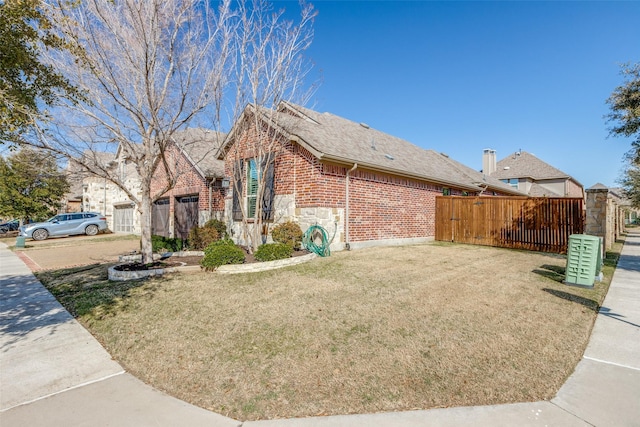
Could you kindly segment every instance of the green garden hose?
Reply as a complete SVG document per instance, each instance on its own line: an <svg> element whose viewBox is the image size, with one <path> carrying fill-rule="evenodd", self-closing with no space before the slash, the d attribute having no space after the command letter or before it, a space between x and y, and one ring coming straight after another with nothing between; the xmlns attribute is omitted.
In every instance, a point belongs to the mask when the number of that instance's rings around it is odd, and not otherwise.
<svg viewBox="0 0 640 427"><path fill-rule="evenodd" d="M321 225L314 225L309 227L303 235L302 241L304 248L322 257L330 256L330 246L331 242L335 236L335 230L334 235L329 241L327 232ZM320 239L320 244L315 242Z"/></svg>

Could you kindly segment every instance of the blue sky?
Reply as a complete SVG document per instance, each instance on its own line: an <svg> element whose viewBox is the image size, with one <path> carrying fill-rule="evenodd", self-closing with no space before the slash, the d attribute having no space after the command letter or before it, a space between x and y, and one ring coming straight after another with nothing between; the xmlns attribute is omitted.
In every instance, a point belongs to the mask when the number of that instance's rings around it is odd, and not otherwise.
<svg viewBox="0 0 640 427"><path fill-rule="evenodd" d="M622 83L619 64L640 61L640 2L530 2L314 1L317 12L314 41L308 53L323 81L308 106L320 112L327 111L402 138L422 147L442 152L475 169L480 169L483 148L494 148L499 160L522 148L571 175L587 187L599 182L616 187L624 154L630 147L630 140L609 137L603 116L609 111L605 101L615 87ZM280 2L289 13L298 10L295 2Z"/></svg>

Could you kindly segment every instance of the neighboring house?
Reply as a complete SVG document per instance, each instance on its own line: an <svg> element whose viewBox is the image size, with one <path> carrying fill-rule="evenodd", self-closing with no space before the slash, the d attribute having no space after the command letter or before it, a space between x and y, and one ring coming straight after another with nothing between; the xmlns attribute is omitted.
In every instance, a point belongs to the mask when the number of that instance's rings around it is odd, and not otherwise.
<svg viewBox="0 0 640 427"><path fill-rule="evenodd" d="M224 207L224 162L217 158L218 149L225 135L220 133L203 129L187 129L174 133L174 142L165 153L166 166L174 172L169 181L162 165L158 169L152 181L152 197L158 198L152 209L152 234L174 237L186 238L190 230L195 226L204 224L210 218L222 219ZM108 180L85 172L82 176L82 211L96 211L105 214L110 229L115 232L141 234L140 215L134 203L125 191ZM130 192L137 197L141 197L140 180L134 165L121 145L115 153L90 153L96 157L95 161L112 174L116 174Z"/></svg>
<svg viewBox="0 0 640 427"><path fill-rule="evenodd" d="M133 203L125 191L109 180L84 171L82 183L83 193L82 211L93 211L103 213L107 219L108 226L111 231L121 233L140 234L140 220ZM116 173L132 193L140 195L139 178L133 164L125 159L120 147L115 154L109 153L84 153L94 157L91 162L112 173Z"/></svg>
<svg viewBox="0 0 640 427"><path fill-rule="evenodd" d="M247 186L248 179L259 166L254 159L260 140L250 126L243 126L243 121L261 120L261 135L277 135L280 145L269 180L265 185L263 201L264 217L268 224L291 220L299 223L303 231L315 224L322 225L333 238L332 250L387 244L418 242L432 239L435 234L435 197L442 195L525 195L521 191L463 165L438 152L423 149L401 139L374 129L363 123L356 123L329 113L320 113L282 101L276 111L258 110L248 107L227 137L218 158L224 159L226 175L238 183L232 187ZM239 206L250 212L256 201L252 191L229 191L226 198L225 217L235 240L241 243Z"/></svg>
<svg viewBox="0 0 640 427"><path fill-rule="evenodd" d="M496 163L496 150L485 149L483 155L483 172L488 175L510 185L532 197L571 197L584 198L584 188L576 179L527 152L521 150L510 155Z"/></svg>
<svg viewBox="0 0 640 427"><path fill-rule="evenodd" d="M78 164L72 160L68 161L68 162L64 172L70 187L68 192L63 197L59 211L59 213L80 212L83 210L83 180L87 175Z"/></svg>
<svg viewBox="0 0 640 427"><path fill-rule="evenodd" d="M204 129L193 128L174 133L174 144L166 151L167 166L173 173L168 175L161 166L154 176L152 184L153 198L158 197L152 208L152 234L187 239L190 229L202 225L212 218L223 219L225 190L223 186L229 183L224 180L224 162L217 158L219 148L225 136L224 134Z"/></svg>

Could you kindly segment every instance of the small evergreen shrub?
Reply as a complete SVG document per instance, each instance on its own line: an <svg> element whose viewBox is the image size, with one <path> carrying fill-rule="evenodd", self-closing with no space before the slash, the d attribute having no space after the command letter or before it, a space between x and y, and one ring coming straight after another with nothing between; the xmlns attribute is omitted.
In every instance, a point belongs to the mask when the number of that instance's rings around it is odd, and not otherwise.
<svg viewBox="0 0 640 427"><path fill-rule="evenodd" d="M244 262L245 256L244 251L233 243L232 239L222 239L209 244L204 251L204 256L201 262L202 267L207 271L211 271L222 265L233 264L240 264Z"/></svg>
<svg viewBox="0 0 640 427"><path fill-rule="evenodd" d="M227 237L227 227L225 223L225 222L215 219L211 219L205 223L204 228L212 228L216 230L220 239Z"/></svg>
<svg viewBox="0 0 640 427"><path fill-rule="evenodd" d="M260 245L254 255L258 261L270 261L289 258L293 252L293 247L288 244L284 243L272 243Z"/></svg>
<svg viewBox="0 0 640 427"><path fill-rule="evenodd" d="M189 233L188 239L189 247L194 250L203 250L212 243L220 239L220 236L214 227L194 227Z"/></svg>
<svg viewBox="0 0 640 427"><path fill-rule="evenodd" d="M272 232L272 237L275 242L286 244L294 248L299 248L302 240L303 235L302 231L300 227L297 223L290 221L283 223L279 224L273 227Z"/></svg>
<svg viewBox="0 0 640 427"><path fill-rule="evenodd" d="M151 235L152 244L152 248L153 252L159 253L164 252L177 252L183 250L183 243L182 239L178 238L172 238L156 235Z"/></svg>

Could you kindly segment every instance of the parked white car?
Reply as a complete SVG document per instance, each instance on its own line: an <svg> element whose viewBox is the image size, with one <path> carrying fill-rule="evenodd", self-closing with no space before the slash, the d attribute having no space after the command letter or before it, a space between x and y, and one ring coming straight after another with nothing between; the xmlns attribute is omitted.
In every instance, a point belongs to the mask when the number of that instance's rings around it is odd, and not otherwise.
<svg viewBox="0 0 640 427"><path fill-rule="evenodd" d="M56 215L45 222L32 223L24 225L19 228L19 236L27 237L36 240L44 240L49 237L85 234L91 236L96 235L101 231L107 229L107 224L106 219L102 214L95 212L80 212L78 213L68 213Z"/></svg>

